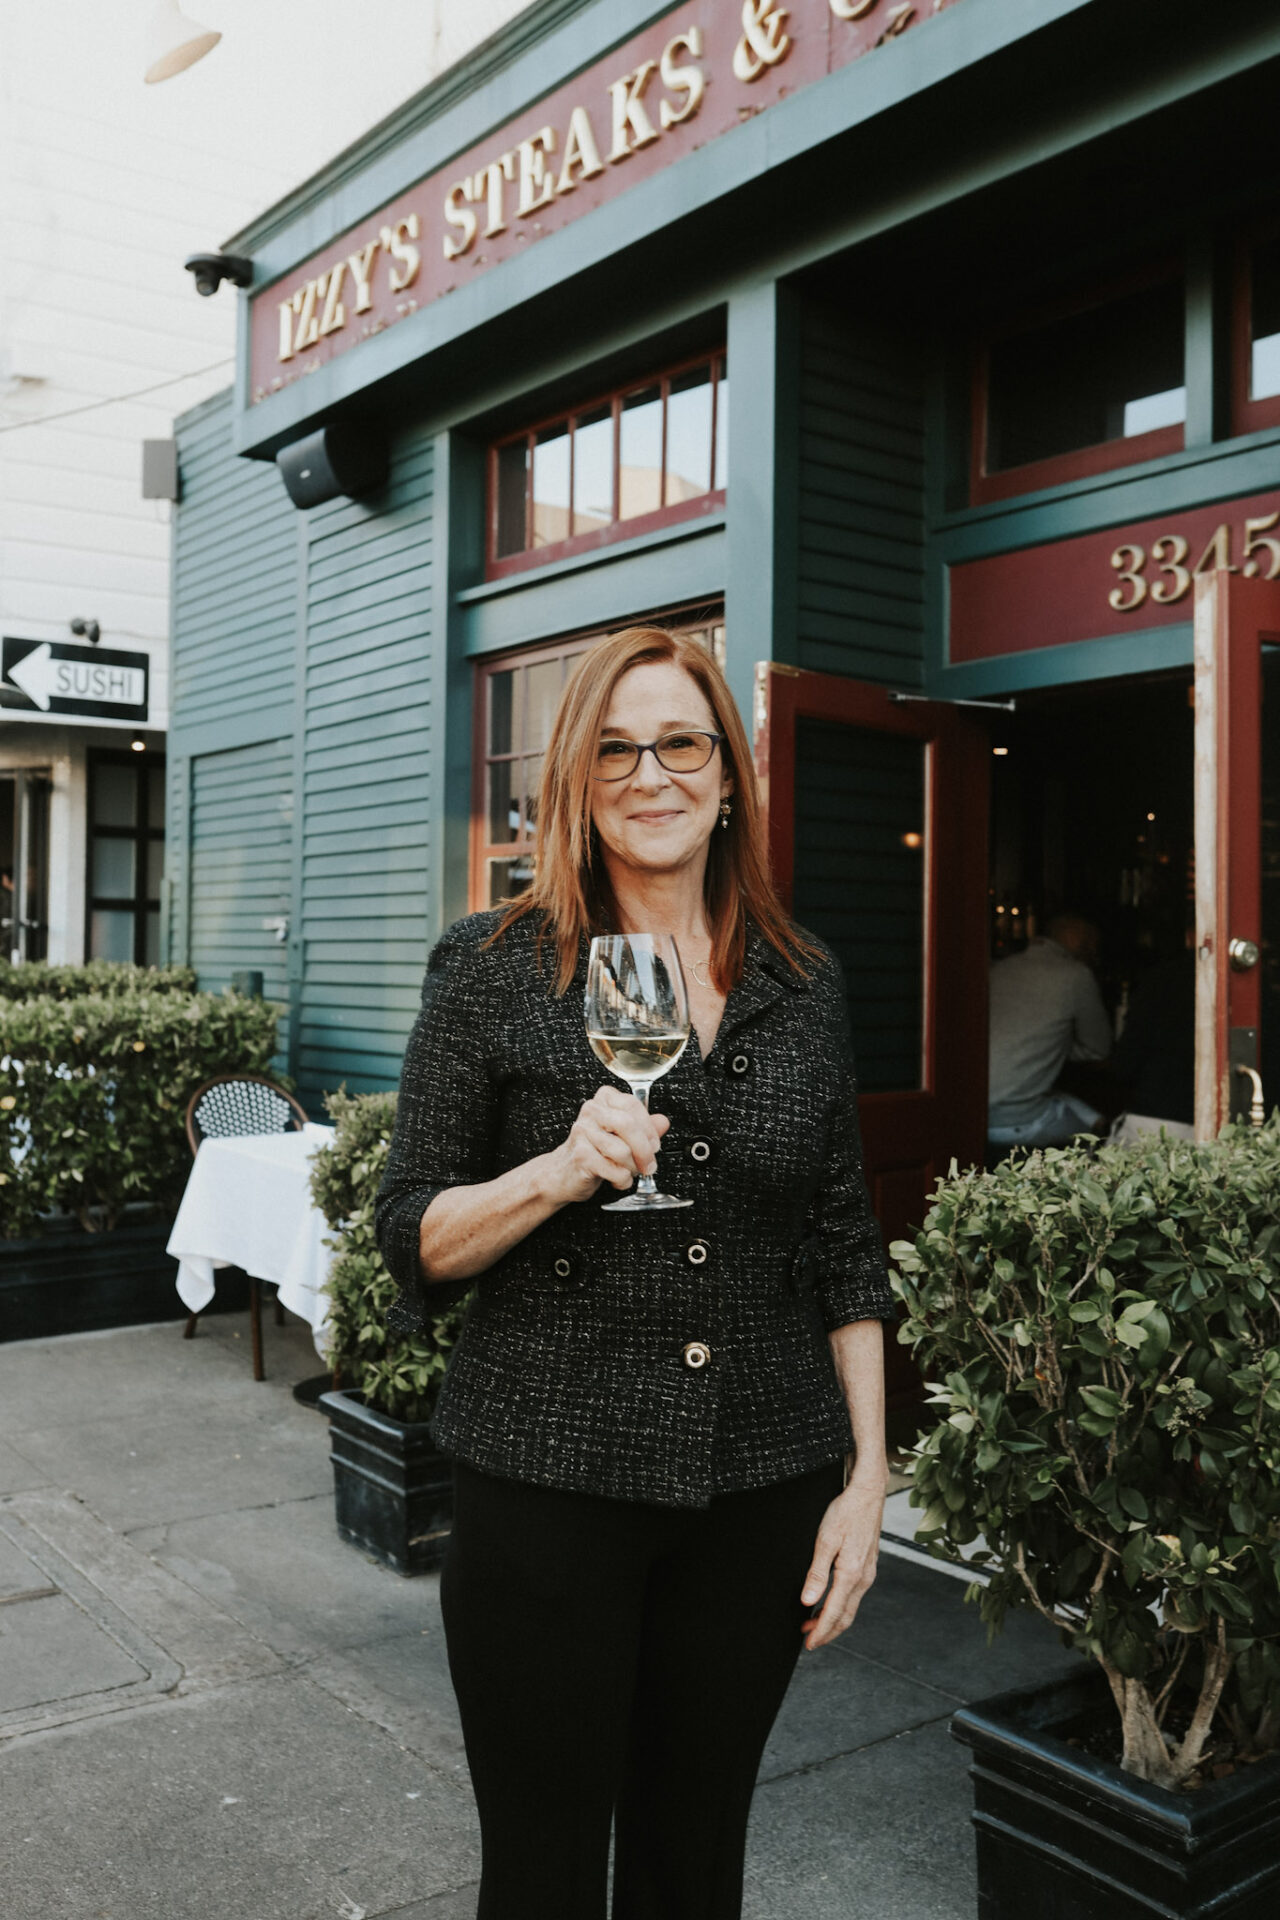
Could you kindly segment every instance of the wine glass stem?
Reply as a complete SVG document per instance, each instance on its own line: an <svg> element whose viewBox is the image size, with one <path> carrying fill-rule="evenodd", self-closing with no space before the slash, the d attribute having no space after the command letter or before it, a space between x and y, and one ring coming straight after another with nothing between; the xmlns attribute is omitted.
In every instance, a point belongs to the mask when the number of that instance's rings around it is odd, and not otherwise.
<svg viewBox="0 0 1280 1920"><path fill-rule="evenodd" d="M652 1082L646 1081L642 1083L630 1082L631 1090L648 1113L649 1110L649 1096ZM641 1194L657 1194L655 1175L648 1174L639 1175L635 1191Z"/></svg>

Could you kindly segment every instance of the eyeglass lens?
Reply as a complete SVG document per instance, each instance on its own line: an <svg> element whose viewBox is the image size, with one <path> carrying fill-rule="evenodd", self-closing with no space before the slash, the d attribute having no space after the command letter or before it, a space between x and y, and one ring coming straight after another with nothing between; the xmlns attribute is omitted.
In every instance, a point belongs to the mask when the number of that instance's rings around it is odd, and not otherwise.
<svg viewBox="0 0 1280 1920"><path fill-rule="evenodd" d="M671 733L653 744L653 751L661 766L669 772L687 773L699 770L709 762L716 743L715 736L697 731ZM618 739L604 740L598 749L596 770L598 778L619 779L627 777L636 770L642 750L635 742Z"/></svg>

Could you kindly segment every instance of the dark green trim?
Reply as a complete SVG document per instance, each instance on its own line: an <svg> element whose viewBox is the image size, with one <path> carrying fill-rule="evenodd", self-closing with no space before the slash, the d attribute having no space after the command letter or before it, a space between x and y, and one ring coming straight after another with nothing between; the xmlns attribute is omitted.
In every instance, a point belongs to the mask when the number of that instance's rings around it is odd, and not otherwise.
<svg viewBox="0 0 1280 1920"><path fill-rule="evenodd" d="M942 669L927 676L926 691L936 699L977 698L1015 693L1026 690L1189 668L1192 662L1192 630L1188 624L1040 649Z"/></svg>
<svg viewBox="0 0 1280 1920"><path fill-rule="evenodd" d="M289 727L282 730L281 738L292 735L292 812L290 838L290 891L287 967L287 986L290 1015L287 1031L287 1071L292 1079L298 1079L302 1039L306 967L304 867L306 811L307 682L309 635L308 581L310 542L309 513L299 510L295 532L296 570L295 598L296 620L294 643L294 705Z"/></svg>
<svg viewBox="0 0 1280 1920"><path fill-rule="evenodd" d="M609 567L591 568L543 579L540 571L521 577L521 590L458 607L458 623L463 653L473 657L600 626L616 627L628 618L704 601L718 601L724 593L728 574L727 537L722 526L689 538L616 556Z"/></svg>
<svg viewBox="0 0 1280 1920"><path fill-rule="evenodd" d="M728 521L725 509L699 515L690 521L664 527L630 539L620 539L595 551L572 556L492 581L483 581L457 592L455 598L461 606L473 606L525 591L532 582L543 583L587 572L595 568L612 566L620 560L723 529ZM476 479L483 497L484 476L482 468Z"/></svg>
<svg viewBox="0 0 1280 1920"><path fill-rule="evenodd" d="M729 513L727 536L726 666L729 682L743 719L750 725L756 662L771 659L794 665L797 651L797 592L800 333L798 300L790 290L769 279L745 288L730 300L728 339L729 405Z"/></svg>

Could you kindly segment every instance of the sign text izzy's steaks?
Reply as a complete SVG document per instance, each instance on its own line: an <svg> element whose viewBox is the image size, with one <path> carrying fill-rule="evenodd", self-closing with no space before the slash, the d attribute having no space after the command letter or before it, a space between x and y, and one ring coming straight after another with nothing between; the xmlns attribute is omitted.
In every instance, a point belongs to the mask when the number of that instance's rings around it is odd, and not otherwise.
<svg viewBox="0 0 1280 1920"><path fill-rule="evenodd" d="M278 285L252 297L252 389L255 402L426 305L632 184L809 83L953 4L957 0L794 0L790 8L767 0L688 0L544 99L529 111L334 242Z"/></svg>

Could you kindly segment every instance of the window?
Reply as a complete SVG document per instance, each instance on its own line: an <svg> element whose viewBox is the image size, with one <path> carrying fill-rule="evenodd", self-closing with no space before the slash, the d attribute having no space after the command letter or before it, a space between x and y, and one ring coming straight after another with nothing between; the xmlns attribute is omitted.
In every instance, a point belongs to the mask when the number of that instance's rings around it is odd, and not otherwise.
<svg viewBox="0 0 1280 1920"><path fill-rule="evenodd" d="M491 577L703 511L723 497L727 472L727 375L725 354L719 352L627 387L496 444L491 453L489 567Z"/></svg>
<svg viewBox="0 0 1280 1920"><path fill-rule="evenodd" d="M1233 430L1240 434L1280 424L1280 231L1273 226L1242 245L1237 274L1233 352Z"/></svg>
<svg viewBox="0 0 1280 1920"><path fill-rule="evenodd" d="M547 648L527 650L484 664L477 673L475 779L472 813L471 901L473 910L484 909L525 891L532 878L537 793L546 746L560 693L584 654L603 636L594 632ZM724 667L725 631L722 620L702 610L687 623L667 617L661 622L700 638Z"/></svg>
<svg viewBox="0 0 1280 1920"><path fill-rule="evenodd" d="M164 858L165 769L163 760L132 752L95 752L89 756L88 957L153 965L159 961L160 889Z"/></svg>
<svg viewBox="0 0 1280 1920"><path fill-rule="evenodd" d="M1002 497L1175 451L1182 447L1185 416L1185 294L1181 280L1165 279L1130 289L1113 298L1049 316L988 342L975 389L975 500Z"/></svg>

